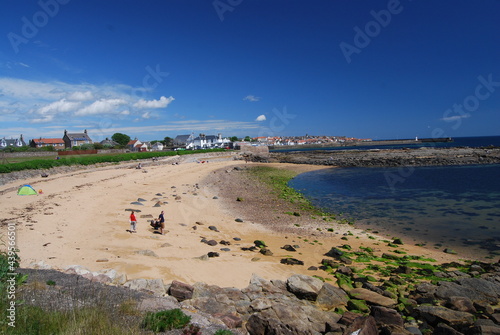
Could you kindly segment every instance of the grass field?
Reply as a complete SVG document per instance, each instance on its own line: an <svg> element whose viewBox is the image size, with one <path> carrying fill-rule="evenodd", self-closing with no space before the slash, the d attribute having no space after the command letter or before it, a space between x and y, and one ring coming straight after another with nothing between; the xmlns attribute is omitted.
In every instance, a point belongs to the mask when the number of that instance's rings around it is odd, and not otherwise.
<svg viewBox="0 0 500 335"><path fill-rule="evenodd" d="M122 153L110 154L112 153L101 154L75 155L61 156L59 160L52 156L47 157L45 156L41 157L37 156L28 157L10 158L6 159L0 156L1 163L0 166L0 173L6 173L31 169L48 169L53 167L69 165L90 165L100 163L116 163L124 161L130 161L144 159L149 159L155 157L163 157L201 153L218 152L222 152L227 151L224 149L207 149L203 150L168 151L156 152L142 152Z"/></svg>

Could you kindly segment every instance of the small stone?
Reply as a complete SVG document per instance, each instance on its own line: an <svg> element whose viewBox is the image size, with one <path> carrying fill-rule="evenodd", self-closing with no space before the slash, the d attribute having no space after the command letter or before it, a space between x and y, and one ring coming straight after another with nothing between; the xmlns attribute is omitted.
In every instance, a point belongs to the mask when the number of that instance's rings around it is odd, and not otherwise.
<svg viewBox="0 0 500 335"><path fill-rule="evenodd" d="M110 261L106 258L100 258L102 259L97 259L96 262L106 262Z"/></svg>
<svg viewBox="0 0 500 335"><path fill-rule="evenodd" d="M444 252L448 254L456 254L458 253L454 250L449 248L445 248L447 249L444 249Z"/></svg>
<svg viewBox="0 0 500 335"><path fill-rule="evenodd" d="M219 253L217 252L210 252L207 254L209 258L218 257L219 257Z"/></svg>
<svg viewBox="0 0 500 335"><path fill-rule="evenodd" d="M239 218L237 218L236 220L235 218L235 222L243 222L243 220Z"/></svg>

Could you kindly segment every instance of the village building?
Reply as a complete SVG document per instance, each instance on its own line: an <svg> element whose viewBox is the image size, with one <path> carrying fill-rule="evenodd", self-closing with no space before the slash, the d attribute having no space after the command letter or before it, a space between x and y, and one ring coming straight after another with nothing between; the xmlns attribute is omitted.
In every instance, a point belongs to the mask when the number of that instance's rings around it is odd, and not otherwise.
<svg viewBox="0 0 500 335"><path fill-rule="evenodd" d="M55 150L64 150L65 148L65 143L63 139L59 138L41 138L41 137L37 139L32 139L29 143L30 147L37 148L50 147L50 146L54 147Z"/></svg>
<svg viewBox="0 0 500 335"><path fill-rule="evenodd" d="M148 146L147 144L140 141L137 138L128 142L127 147L130 151L137 152L143 152L148 151Z"/></svg>
<svg viewBox="0 0 500 335"><path fill-rule="evenodd" d="M107 139L101 141L100 144L104 146L102 147L112 147L119 146L119 143L118 143L114 141L109 139L109 138L105 138Z"/></svg>
<svg viewBox="0 0 500 335"><path fill-rule="evenodd" d="M173 146L176 148L186 148L188 142L192 142L192 138L193 140L194 138L193 134L189 135L177 135L173 141Z"/></svg>
<svg viewBox="0 0 500 335"><path fill-rule="evenodd" d="M65 144L65 148L71 148L75 146L80 146L84 144L91 144L93 143L89 136L88 135L86 128L83 133L68 133L65 129L63 139Z"/></svg>
<svg viewBox="0 0 500 335"><path fill-rule="evenodd" d="M20 137L16 139L10 138L12 139L6 139L5 137L1 139L0 140L0 149L3 149L7 147L19 147L26 146L26 143L25 143L22 135L20 135Z"/></svg>
<svg viewBox="0 0 500 335"><path fill-rule="evenodd" d="M154 151L162 151L164 147L163 143L159 142L154 143L151 147L151 150Z"/></svg>
<svg viewBox="0 0 500 335"><path fill-rule="evenodd" d="M188 149L203 149L220 148L224 148L228 146L231 141L227 138L223 138L220 132L217 136L213 135L209 135L201 134L197 137L187 142L186 147Z"/></svg>

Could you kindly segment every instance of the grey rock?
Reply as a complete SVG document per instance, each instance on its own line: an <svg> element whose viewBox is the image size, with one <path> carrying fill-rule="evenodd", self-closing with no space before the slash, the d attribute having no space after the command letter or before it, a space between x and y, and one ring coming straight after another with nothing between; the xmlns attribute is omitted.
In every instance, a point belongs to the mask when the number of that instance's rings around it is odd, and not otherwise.
<svg viewBox="0 0 500 335"><path fill-rule="evenodd" d="M345 291L328 283L323 283L323 284L317 295L316 302L319 307L324 310L329 310L346 305L349 299L349 298Z"/></svg>
<svg viewBox="0 0 500 335"><path fill-rule="evenodd" d="M315 301L317 297L319 292L323 286L323 282L319 279L314 277L303 275L293 275L287 279L287 286L288 290L300 299L304 299L312 301Z"/></svg>
<svg viewBox="0 0 500 335"><path fill-rule="evenodd" d="M450 308L454 310L466 312L471 313L476 313L476 308L475 310L474 303L470 299L466 297L461 297L453 296L448 298L448 303L447 301L446 307Z"/></svg>
<svg viewBox="0 0 500 335"><path fill-rule="evenodd" d="M165 287L161 279L137 279L126 282L123 286L134 290L143 291L147 291L158 295L162 295L166 294Z"/></svg>
<svg viewBox="0 0 500 335"><path fill-rule="evenodd" d="M400 314L396 310L383 307L379 306L372 306L371 310L370 315L373 316L378 326L379 325L392 325L402 327L404 326L404 321Z"/></svg>
<svg viewBox="0 0 500 335"><path fill-rule="evenodd" d="M281 259L280 262L281 264L292 265L304 265L304 262L300 260L293 258L283 258L285 259Z"/></svg>
<svg viewBox="0 0 500 335"><path fill-rule="evenodd" d="M285 245L282 247L280 248L283 249L287 251L294 252L297 250L292 246L290 245Z"/></svg>
<svg viewBox="0 0 500 335"><path fill-rule="evenodd" d="M355 299L363 300L370 304L382 306L386 307L390 307L396 305L397 301L393 299L384 296L372 291L362 288L355 288L349 291L350 296Z"/></svg>
<svg viewBox="0 0 500 335"><path fill-rule="evenodd" d="M440 306L420 306L415 308L416 312L431 325L436 326L438 323L443 322L451 326L463 326L472 325L474 322L474 317L471 313L456 311Z"/></svg>
<svg viewBox="0 0 500 335"><path fill-rule="evenodd" d="M264 255L267 256L272 256L273 254L273 253L270 249L266 248L261 248L259 252Z"/></svg>

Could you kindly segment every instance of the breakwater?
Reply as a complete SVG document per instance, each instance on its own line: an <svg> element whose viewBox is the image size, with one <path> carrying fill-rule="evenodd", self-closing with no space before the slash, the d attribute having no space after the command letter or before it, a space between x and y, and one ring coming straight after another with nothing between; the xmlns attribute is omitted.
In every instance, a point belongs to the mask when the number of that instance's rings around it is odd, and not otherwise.
<svg viewBox="0 0 500 335"><path fill-rule="evenodd" d="M478 164L500 164L500 148L431 148L424 147L416 149L383 149L361 150L330 151L324 150L304 151L286 152L270 152L270 161L284 163L307 164L347 167L383 167L416 166L461 165Z"/></svg>

